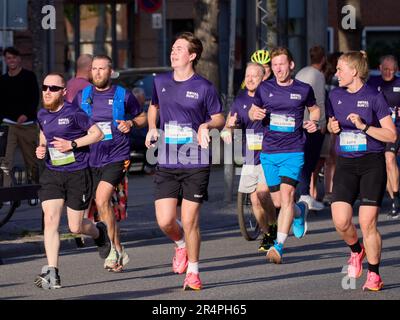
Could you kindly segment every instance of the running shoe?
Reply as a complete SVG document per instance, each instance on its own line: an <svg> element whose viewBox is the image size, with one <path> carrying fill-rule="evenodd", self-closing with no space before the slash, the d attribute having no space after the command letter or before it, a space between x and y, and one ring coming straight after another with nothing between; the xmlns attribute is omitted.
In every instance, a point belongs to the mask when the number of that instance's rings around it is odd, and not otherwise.
<svg viewBox="0 0 400 320"><path fill-rule="evenodd" d="M325 207L323 203L316 200L312 197L309 195L303 195L299 197L299 202L305 202L308 206L309 210L313 210L318 211L323 210Z"/></svg>
<svg viewBox="0 0 400 320"><path fill-rule="evenodd" d="M188 264L188 259L187 252L186 248L177 248L176 246L175 251L175 255L174 255L172 264L173 270L174 273L181 274L185 272L187 268Z"/></svg>
<svg viewBox="0 0 400 320"><path fill-rule="evenodd" d="M184 281L183 290L193 290L197 291L202 289L202 284L200 279L199 274L193 273L188 273Z"/></svg>
<svg viewBox="0 0 400 320"><path fill-rule="evenodd" d="M308 207L307 203L303 202L298 202L296 205L300 208L301 212L300 216L293 219L292 228L294 236L299 239L303 237L306 234L307 230L307 221L306 221L308 213Z"/></svg>
<svg viewBox="0 0 400 320"><path fill-rule="evenodd" d="M48 267L47 265L42 268L41 274L36 277L34 283L38 288L41 288L46 290L53 289L57 289L61 288L61 284L60 277L58 274L58 269L53 267Z"/></svg>
<svg viewBox="0 0 400 320"><path fill-rule="evenodd" d="M110 240L108 236L107 229L106 225L102 222L98 222L96 225L99 231L99 236L98 238L93 240L98 247L99 254L102 259L106 259L110 253L111 248L111 244Z"/></svg>
<svg viewBox="0 0 400 320"><path fill-rule="evenodd" d="M397 200L392 200L392 206L390 212L388 214L388 218L395 219L399 218L400 214L400 206L398 198Z"/></svg>
<svg viewBox="0 0 400 320"><path fill-rule="evenodd" d="M121 253L117 252L117 260L115 265L113 268L109 269L109 271L116 272L122 272L124 267L127 265L130 260L128 255L124 249L124 247L122 247L122 249Z"/></svg>
<svg viewBox="0 0 400 320"><path fill-rule="evenodd" d="M116 249L112 246L109 254L105 260L104 263L104 269L110 271L117 266L118 256Z"/></svg>
<svg viewBox="0 0 400 320"><path fill-rule="evenodd" d="M260 244L258 250L260 252L267 252L274 244L274 240L276 240L277 234L277 225L270 225L269 228L268 233L264 233L263 238L260 242Z"/></svg>
<svg viewBox="0 0 400 320"><path fill-rule="evenodd" d="M374 272L368 271L367 278L367 280L362 288L365 292L365 290L374 291L379 291L383 288L384 284L380 276Z"/></svg>
<svg viewBox="0 0 400 320"><path fill-rule="evenodd" d="M276 264L280 264L282 263L283 249L283 244L279 243L276 242L278 241L274 241L274 245L271 247L267 253L266 258L271 262Z"/></svg>
<svg viewBox="0 0 400 320"><path fill-rule="evenodd" d="M360 253L352 252L350 257L348 261L348 270L347 270L349 278L359 278L362 274L363 269L362 262L365 256L365 251L363 246L361 244L362 250Z"/></svg>

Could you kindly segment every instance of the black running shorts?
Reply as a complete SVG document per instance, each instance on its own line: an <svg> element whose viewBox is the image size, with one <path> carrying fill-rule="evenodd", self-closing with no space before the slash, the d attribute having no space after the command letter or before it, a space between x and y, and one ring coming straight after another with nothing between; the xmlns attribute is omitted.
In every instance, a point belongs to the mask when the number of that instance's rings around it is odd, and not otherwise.
<svg viewBox="0 0 400 320"><path fill-rule="evenodd" d="M359 158L350 158L338 157L335 173L333 180L333 202L345 202L353 205L359 196L360 201L360 205L381 207L387 180L385 158L383 153L375 153L363 156Z"/></svg>
<svg viewBox="0 0 400 320"><path fill-rule="evenodd" d="M93 181L93 195L95 196L97 188L100 182L103 181L107 182L113 186L117 186L121 182L123 178L125 173L124 168L124 161L118 161L120 162L111 163L99 168L91 168L91 170Z"/></svg>
<svg viewBox="0 0 400 320"><path fill-rule="evenodd" d="M209 182L210 168L206 167L207 168L181 169L177 169L157 168L154 179L156 186L155 196L156 200L168 198L174 198L178 199L182 198L192 202L201 203L208 200L208 195L207 191Z"/></svg>
<svg viewBox="0 0 400 320"><path fill-rule="evenodd" d="M398 135L398 137L395 143L387 143L385 148L385 152L392 152L397 155L398 152L400 148L400 135Z"/></svg>
<svg viewBox="0 0 400 320"><path fill-rule="evenodd" d="M41 176L39 181L41 188L39 191L39 198L42 203L47 200L64 199L67 207L79 211L87 209L91 198L92 186L92 182L90 170L86 169L69 172L59 172L45 168Z"/></svg>

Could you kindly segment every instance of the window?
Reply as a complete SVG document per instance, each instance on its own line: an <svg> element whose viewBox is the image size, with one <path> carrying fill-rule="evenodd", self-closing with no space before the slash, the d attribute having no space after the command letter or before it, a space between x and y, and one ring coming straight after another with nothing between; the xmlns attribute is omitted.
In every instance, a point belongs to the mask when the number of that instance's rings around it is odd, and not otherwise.
<svg viewBox="0 0 400 320"><path fill-rule="evenodd" d="M130 64L130 43L128 33L128 5L119 3L107 4L65 4L65 19L66 37L67 41L66 50L66 70L69 74L73 73L76 59L81 53L96 54L106 54L113 58L115 69L127 68Z"/></svg>
<svg viewBox="0 0 400 320"><path fill-rule="evenodd" d="M363 31L362 40L362 48L367 51L368 55L369 64L371 69L377 69L379 65L379 59L381 56L391 54L396 56L400 61L400 27L365 27Z"/></svg>

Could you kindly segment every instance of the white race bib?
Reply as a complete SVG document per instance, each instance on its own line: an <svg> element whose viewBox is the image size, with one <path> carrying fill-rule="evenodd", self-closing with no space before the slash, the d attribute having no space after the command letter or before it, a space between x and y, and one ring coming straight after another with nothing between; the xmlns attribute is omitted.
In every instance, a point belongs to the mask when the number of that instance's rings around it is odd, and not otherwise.
<svg viewBox="0 0 400 320"><path fill-rule="evenodd" d="M180 144L193 143L193 134L191 124L179 124L175 122L173 122L165 124L165 143L168 144Z"/></svg>
<svg viewBox="0 0 400 320"><path fill-rule="evenodd" d="M112 135L111 122L98 122L96 123L104 135L103 141L111 140L113 136Z"/></svg>
<svg viewBox="0 0 400 320"><path fill-rule="evenodd" d="M345 131L340 134L340 150L343 152L352 152L367 151L367 139L366 134L360 131Z"/></svg>
<svg viewBox="0 0 400 320"><path fill-rule="evenodd" d="M263 134L264 133L254 133L252 134L246 133L246 141L248 149L252 151L257 151L262 150Z"/></svg>
<svg viewBox="0 0 400 320"><path fill-rule="evenodd" d="M56 166L60 166L69 164L75 162L75 157L73 152L72 151L63 153L54 148L49 148L49 152L52 165Z"/></svg>
<svg viewBox="0 0 400 320"><path fill-rule="evenodd" d="M271 114L270 123L270 129L271 131L284 132L294 132L295 130L295 118L293 115L275 114Z"/></svg>

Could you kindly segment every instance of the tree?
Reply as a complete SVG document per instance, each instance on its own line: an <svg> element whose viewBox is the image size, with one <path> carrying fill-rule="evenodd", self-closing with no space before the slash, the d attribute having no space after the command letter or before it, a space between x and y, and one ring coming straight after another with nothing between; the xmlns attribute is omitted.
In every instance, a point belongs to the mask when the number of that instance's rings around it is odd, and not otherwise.
<svg viewBox="0 0 400 320"><path fill-rule="evenodd" d="M271 0L267 1L267 10L268 14L267 23L267 48L270 50L275 47L277 46L278 33L277 26L277 0Z"/></svg>
<svg viewBox="0 0 400 320"><path fill-rule="evenodd" d="M339 25L339 32L338 36L339 50L344 52L352 50L360 50L361 46L362 30L361 17L361 0L337 0L337 9Z"/></svg>
<svg viewBox="0 0 400 320"><path fill-rule="evenodd" d="M196 68L196 71L212 82L219 89L218 52L218 25L219 5L219 1L215 0L196 0L194 6L194 34L202 41L203 49L202 57L199 62Z"/></svg>

